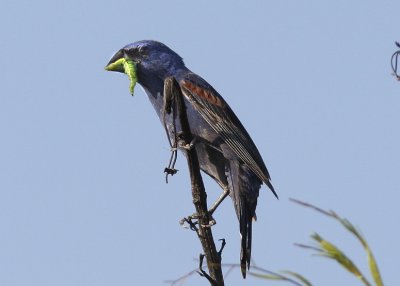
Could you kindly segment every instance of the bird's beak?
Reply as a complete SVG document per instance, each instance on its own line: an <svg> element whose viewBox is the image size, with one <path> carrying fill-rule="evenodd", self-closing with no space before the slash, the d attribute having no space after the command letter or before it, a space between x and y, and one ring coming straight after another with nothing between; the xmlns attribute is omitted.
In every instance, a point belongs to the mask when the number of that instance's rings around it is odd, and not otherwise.
<svg viewBox="0 0 400 286"><path fill-rule="evenodd" d="M134 62L130 59L129 58L125 58L125 53L121 50L120 50L113 56L105 68L105 70L118 72L125 73L128 77L130 81L130 84L129 89L132 96L134 93L134 88L138 80L137 78L136 71L136 66Z"/></svg>
<svg viewBox="0 0 400 286"><path fill-rule="evenodd" d="M125 70L123 64L124 54L122 50L120 50L111 58L109 62L105 68L105 70L109 71L113 71L118 72L125 73Z"/></svg>

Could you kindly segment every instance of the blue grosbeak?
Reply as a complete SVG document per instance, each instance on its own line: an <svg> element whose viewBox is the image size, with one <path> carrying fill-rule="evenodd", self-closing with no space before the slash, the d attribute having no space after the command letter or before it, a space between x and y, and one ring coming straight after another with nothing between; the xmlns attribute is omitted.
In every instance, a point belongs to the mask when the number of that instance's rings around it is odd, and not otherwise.
<svg viewBox="0 0 400 286"><path fill-rule="evenodd" d="M185 99L187 114L192 134L196 141L194 145L197 152L201 169L218 183L225 193L231 196L240 225L241 241L241 270L244 278L246 274L246 268L250 267L252 231L252 219L256 217L255 213L260 186L265 183L277 198L277 196L270 181L270 176L259 152L248 133L230 107L214 88L198 75L188 69L179 55L160 42L146 40L136 42L128 45L119 50L112 58L106 67L107 70L127 73L131 80L131 93L136 81L143 87L161 120L165 120L170 140L175 140L177 134L180 130L180 126L173 126L174 122L171 114L164 118L164 103L163 96L164 80L168 77L174 77L179 84Z"/></svg>

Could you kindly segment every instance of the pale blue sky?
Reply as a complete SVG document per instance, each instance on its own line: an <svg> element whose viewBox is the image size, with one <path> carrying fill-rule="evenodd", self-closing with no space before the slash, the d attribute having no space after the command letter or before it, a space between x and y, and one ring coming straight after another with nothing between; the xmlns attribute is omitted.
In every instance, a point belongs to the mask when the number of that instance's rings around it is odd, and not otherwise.
<svg viewBox="0 0 400 286"><path fill-rule="evenodd" d="M265 187L261 191L254 230L253 257L258 265L273 270L289 269L302 273L317 285L359 285L358 281L333 263L293 246L294 242L311 243L309 236L315 230L351 254L367 273L364 254L357 242L332 221L288 202L290 196L339 212L360 227L374 250L386 285L394 285L398 281L399 231L400 109L400 85L391 74L389 60L395 49L394 40L400 40L398 20L400 1L202 1L45 1L19 1L3 0L0 15L1 52L0 121L0 285L80 286L97 285L165 285L162 281L176 278L195 268L200 246L195 234L178 226L179 219L193 212L185 160L179 156L178 167L181 171L166 186L162 172L169 159L169 147L160 123L142 89L137 87L133 99L129 93L127 77L102 70L113 53L126 44L143 39L163 41L183 57L188 67L208 80L227 100L254 139L270 171L274 185L281 198L278 202ZM227 245L223 253L223 262L234 263L239 262L239 242L238 225L231 202L227 199L216 214L215 238L227 238ZM284 285L250 278L243 281L237 268L226 280L226 285ZM220 194L219 186L207 179L209 198ZM207 285L202 278L194 276L185 285Z"/></svg>

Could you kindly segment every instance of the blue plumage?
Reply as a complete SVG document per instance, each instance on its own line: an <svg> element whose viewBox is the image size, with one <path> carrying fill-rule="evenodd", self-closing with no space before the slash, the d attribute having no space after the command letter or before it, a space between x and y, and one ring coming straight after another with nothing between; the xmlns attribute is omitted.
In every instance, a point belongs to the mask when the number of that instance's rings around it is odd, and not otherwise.
<svg viewBox="0 0 400 286"><path fill-rule="evenodd" d="M246 130L229 106L213 87L199 76L188 69L180 56L165 45L159 42L146 40L133 43L124 47L114 55L109 64L114 62L121 58L130 59L135 63L138 82L145 90L159 117L163 121L163 88L165 78L172 76L178 81L185 98L188 118L193 136L197 139L195 145L201 169L215 180L224 190L228 190L233 202L240 226L241 239L241 265L243 277L250 265L251 250L252 220L255 216L255 212L260 188L263 183L267 185L276 196L274 189L270 182L270 176L259 152ZM171 115L166 117L166 123L171 139L175 138ZM178 126L176 131L180 131Z"/></svg>

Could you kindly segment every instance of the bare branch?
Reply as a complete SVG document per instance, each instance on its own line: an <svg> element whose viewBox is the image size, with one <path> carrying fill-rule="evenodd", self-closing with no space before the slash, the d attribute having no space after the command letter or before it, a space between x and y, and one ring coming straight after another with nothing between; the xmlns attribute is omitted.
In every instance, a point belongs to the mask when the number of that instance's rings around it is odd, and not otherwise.
<svg viewBox="0 0 400 286"><path fill-rule="evenodd" d="M183 148L184 152L186 152L186 156L190 173L191 185L193 201L198 217L198 230L196 232L201 243L209 271L209 276L204 275L210 282L212 286L223 286L224 282L221 265L221 257L216 249L212 233L211 227L206 227L210 225L210 217L207 206L207 197L202 179L197 155L196 148ZM190 126L188 122L184 100L180 87L175 78L169 77L164 81L165 112L175 112L170 109L177 110L178 119L182 130L180 137L185 143L189 143L193 141L193 137L190 130ZM177 138L171 145L175 147L176 146Z"/></svg>

